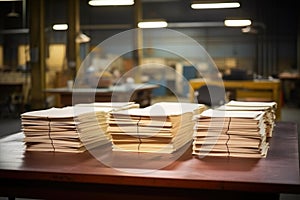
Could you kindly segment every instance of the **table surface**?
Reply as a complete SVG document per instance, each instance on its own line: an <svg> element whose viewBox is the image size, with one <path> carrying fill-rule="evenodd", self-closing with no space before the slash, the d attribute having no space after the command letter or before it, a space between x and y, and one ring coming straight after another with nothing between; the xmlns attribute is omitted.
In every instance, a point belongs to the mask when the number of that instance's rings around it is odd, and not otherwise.
<svg viewBox="0 0 300 200"><path fill-rule="evenodd" d="M103 153L103 149L96 149L91 153L88 151L78 154L74 153L31 152L27 152L22 141L23 133L17 133L0 139L0 180L22 180L28 181L32 180L53 181L72 183L113 184L132 186L166 187L200 189L227 190L258 192L299 193L300 189L297 128L295 123L287 122L278 122L275 128L269 151L267 158L258 159L240 158L228 158L210 157L200 158L192 155L190 146L177 160L168 163L174 155L167 155L136 154L126 153L113 155L110 165L113 165L113 161L118 161L114 168L109 167L102 163L93 156L94 155ZM133 159L132 157L141 157L145 155L150 162L141 163L139 159ZM164 167L159 169L159 165Z"/></svg>

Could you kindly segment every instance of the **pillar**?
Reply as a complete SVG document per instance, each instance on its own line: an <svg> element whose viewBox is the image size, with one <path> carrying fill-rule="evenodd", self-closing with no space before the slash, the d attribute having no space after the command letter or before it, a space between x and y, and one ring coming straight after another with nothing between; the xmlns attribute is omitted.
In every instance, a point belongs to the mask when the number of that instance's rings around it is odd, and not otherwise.
<svg viewBox="0 0 300 200"><path fill-rule="evenodd" d="M79 43L76 43L76 37L79 35L80 31L80 1L78 0L68 0L68 21L67 42L67 52L68 66L71 72L72 72L73 80L76 76L76 72L77 72L79 68L81 63L80 58L80 48Z"/></svg>
<svg viewBox="0 0 300 200"><path fill-rule="evenodd" d="M45 71L46 66L45 61L46 52L45 45L45 11L44 0L28 0L29 15L29 19L30 49L30 56L31 78L31 89L30 91L31 99L29 99L32 109L40 109L45 107L45 94L44 92L46 84L45 77L46 69Z"/></svg>

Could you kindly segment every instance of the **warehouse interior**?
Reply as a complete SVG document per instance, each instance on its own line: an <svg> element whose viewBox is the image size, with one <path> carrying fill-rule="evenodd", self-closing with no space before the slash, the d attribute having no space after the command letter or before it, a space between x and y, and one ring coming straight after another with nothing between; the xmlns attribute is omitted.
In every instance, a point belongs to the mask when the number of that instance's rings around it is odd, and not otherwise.
<svg viewBox="0 0 300 200"><path fill-rule="evenodd" d="M50 89L73 87L106 88L124 83L130 79L136 83L158 84L159 88L153 89L150 102L169 101L191 102L195 100L189 84L191 80L215 78L227 81L236 81L238 85L246 81L271 82L274 89L267 91L248 90L240 92L228 92L229 97L236 100L277 101L280 113L279 120L297 122L299 135L300 117L300 25L299 4L295 1L239 0L240 8L198 10L191 8L192 0L135 0L133 5L125 6L92 6L89 0L0 0L0 85L2 94L0 98L0 138L21 130L20 114L28 111L62 106L57 95L46 91ZM137 29L140 21L159 21L166 21L168 26L163 29ZM251 24L246 26L230 27L223 25L226 19L251 19ZM98 72L108 71L110 79L108 84L100 85ZM94 75L98 78L96 84L87 74L93 63L98 65ZM282 194L280 199L298 199L300 195ZM64 30L54 30L57 24L68 25ZM188 46L187 41L193 41L198 47ZM68 87L68 82L73 85Z"/></svg>
<svg viewBox="0 0 300 200"><path fill-rule="evenodd" d="M298 8L293 0L282 5L279 1L273 2L271 7L267 1L240 1L241 7L236 9L204 10L196 10L192 9L189 1L172 0L150 0L138 1L132 6L108 6L100 7L88 5L88 1L55 1L5 1L1 2L0 63L2 73L11 71L10 75L5 74L0 77L22 81L26 83L23 96L24 104L29 107L44 107L48 96L42 91L46 89L67 86L67 79L76 79L76 73L87 56L92 52L100 54L103 60L113 57L116 52L113 48L104 50L99 44L113 36L136 27L138 21L163 19L168 22L168 28L183 34L199 43L209 55L223 77L230 71L242 71L247 74L247 78L265 79L282 77L284 90L282 95L285 102L293 103L298 102L298 83L283 77L297 76L299 69L299 23ZM171 53L161 50L148 48L143 50L142 54L132 51L128 52L113 63L114 67L123 74L139 64L155 63L172 67L190 65L183 59ZM225 19L252 19L252 25L247 27L226 27L223 23ZM143 44L145 46L149 44L159 47L159 43L163 41L174 43L174 38L161 35L160 38L146 38ZM164 76L160 73L148 71L144 80L153 79L158 82L171 81L172 77ZM68 30L53 30L53 24L69 24ZM185 46L177 41L177 48L183 52L187 50ZM197 78L197 74L191 75L185 74L186 79ZM179 95L188 96L187 91L182 91ZM197 58L197 52L188 52ZM165 70L157 65L157 71ZM157 96L167 95L164 91ZM121 43L118 48L124 48Z"/></svg>

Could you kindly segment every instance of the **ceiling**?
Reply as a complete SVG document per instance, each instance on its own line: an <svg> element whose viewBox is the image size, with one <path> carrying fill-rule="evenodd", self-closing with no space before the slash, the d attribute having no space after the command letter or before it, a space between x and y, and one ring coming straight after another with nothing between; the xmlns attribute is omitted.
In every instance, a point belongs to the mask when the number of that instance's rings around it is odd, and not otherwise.
<svg viewBox="0 0 300 200"><path fill-rule="evenodd" d="M276 0L272 1L262 0L239 0L241 7L236 9L210 10L194 10L190 8L191 1L185 0L142 0L142 10L144 19L162 18L171 23L196 22L221 22L227 18L248 18L252 19L254 23L263 24L266 28L266 32L270 35L288 35L297 33L298 21L298 8L296 5L297 1L289 0L283 2ZM133 25L134 13L134 9L132 6L110 7L92 7L88 5L88 0L80 0L81 25L85 26L109 24L126 24ZM23 13L23 6L27 7L28 2L24 1L0 1L0 30L25 28L29 25L27 21L28 13ZM45 0L46 7L45 10L46 16L45 22L48 27L55 23L62 23L67 21L67 0ZM17 17L9 17L8 14L14 9L20 15Z"/></svg>

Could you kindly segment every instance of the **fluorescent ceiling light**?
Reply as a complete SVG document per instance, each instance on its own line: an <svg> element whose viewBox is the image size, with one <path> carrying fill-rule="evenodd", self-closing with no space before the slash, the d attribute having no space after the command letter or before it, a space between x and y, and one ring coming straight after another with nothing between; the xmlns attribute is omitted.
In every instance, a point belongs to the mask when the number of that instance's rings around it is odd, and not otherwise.
<svg viewBox="0 0 300 200"><path fill-rule="evenodd" d="M55 25L54 24L52 28L54 29L52 30L67 30L68 28L68 24L56 24Z"/></svg>
<svg viewBox="0 0 300 200"><path fill-rule="evenodd" d="M196 9L217 9L232 8L236 8L240 7L240 3L238 2L228 2L226 3L193 3L191 4L191 8Z"/></svg>
<svg viewBox="0 0 300 200"><path fill-rule="evenodd" d="M239 20L225 20L224 22L225 26L232 27L241 27L248 26L252 24L251 20L245 19L247 20L242 20L243 19Z"/></svg>
<svg viewBox="0 0 300 200"><path fill-rule="evenodd" d="M163 28L168 26L167 22L165 21L147 21L143 22L139 22L138 25L139 28Z"/></svg>
<svg viewBox="0 0 300 200"><path fill-rule="evenodd" d="M89 3L89 5L94 6L119 6L132 5L134 4L134 0L91 0L87 3Z"/></svg>

